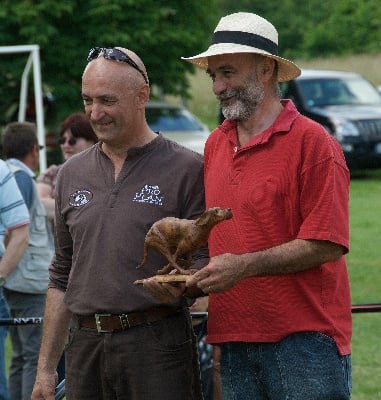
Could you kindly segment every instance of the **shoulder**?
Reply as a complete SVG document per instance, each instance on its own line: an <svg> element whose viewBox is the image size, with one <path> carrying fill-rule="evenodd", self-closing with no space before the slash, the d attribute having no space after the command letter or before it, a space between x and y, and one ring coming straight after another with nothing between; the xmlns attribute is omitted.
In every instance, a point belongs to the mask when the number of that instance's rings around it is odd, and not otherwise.
<svg viewBox="0 0 381 400"><path fill-rule="evenodd" d="M5 170L8 169L8 168L4 160L0 159L0 172L2 172L5 168Z"/></svg>
<svg viewBox="0 0 381 400"><path fill-rule="evenodd" d="M57 171L57 175L61 175L63 171L83 169L86 165L86 169L91 168L93 162L97 162L97 158L100 152L99 143L96 144L74 155L67 160L62 164L60 166L59 170Z"/></svg>
<svg viewBox="0 0 381 400"><path fill-rule="evenodd" d="M32 187L33 183L33 181L30 175L26 172L22 170L18 170L14 172L14 175L18 185L20 188L23 187L27 188Z"/></svg>
<svg viewBox="0 0 381 400"><path fill-rule="evenodd" d="M295 147L299 146L304 159L316 164L327 163L333 163L342 167L347 171L347 167L344 154L338 141L320 124L301 114L295 121L295 124L292 130L293 134L292 141Z"/></svg>
<svg viewBox="0 0 381 400"><path fill-rule="evenodd" d="M93 146L79 153L74 155L64 162L59 169L54 182L56 188L62 187L64 182L71 184L72 182L76 181L78 182L82 179L88 180L95 179L101 173L105 172L103 168L109 168L110 163L106 163L103 159L108 157L101 153L101 151L97 146Z"/></svg>
<svg viewBox="0 0 381 400"><path fill-rule="evenodd" d="M307 133L312 131L316 133L324 134L328 132L326 130L323 126L317 122L306 116L301 114L299 114L295 119L295 127L297 128L301 131Z"/></svg>
<svg viewBox="0 0 381 400"><path fill-rule="evenodd" d="M29 213L22 195L15 178L13 174L6 165L0 167L0 205L1 223L8 228L11 229L16 226L20 226L29 223Z"/></svg>
<svg viewBox="0 0 381 400"><path fill-rule="evenodd" d="M295 120L295 122L292 127L291 132L295 139L301 138L302 143L306 146L314 147L318 145L327 148L335 147L340 146L336 139L320 124L306 116L300 114Z"/></svg>
<svg viewBox="0 0 381 400"><path fill-rule="evenodd" d="M13 176L9 168L6 163L6 162L1 159L0 160L0 183L1 185L7 181L9 177Z"/></svg>

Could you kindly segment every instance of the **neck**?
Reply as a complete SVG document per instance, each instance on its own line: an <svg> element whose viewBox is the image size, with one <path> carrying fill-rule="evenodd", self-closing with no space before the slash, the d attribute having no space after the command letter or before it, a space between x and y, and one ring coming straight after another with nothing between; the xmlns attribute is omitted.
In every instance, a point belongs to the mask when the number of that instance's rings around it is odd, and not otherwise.
<svg viewBox="0 0 381 400"><path fill-rule="evenodd" d="M119 174L128 155L128 150L135 147L141 147L149 143L158 136L147 127L143 134L140 134L139 136L124 142L114 143L110 143L102 142L101 145L102 150L110 159L113 162L115 171L115 181Z"/></svg>
<svg viewBox="0 0 381 400"><path fill-rule="evenodd" d="M26 165L31 171L35 171L37 168L38 164L36 164L36 162L35 158L31 155L28 154L27 156L21 159L17 159Z"/></svg>
<svg viewBox="0 0 381 400"><path fill-rule="evenodd" d="M264 100L262 104L255 110L248 120L243 121L239 121L237 125L238 135L238 140L241 147L248 142L252 138L260 134L271 126L281 112L283 108L278 98L274 99Z"/></svg>

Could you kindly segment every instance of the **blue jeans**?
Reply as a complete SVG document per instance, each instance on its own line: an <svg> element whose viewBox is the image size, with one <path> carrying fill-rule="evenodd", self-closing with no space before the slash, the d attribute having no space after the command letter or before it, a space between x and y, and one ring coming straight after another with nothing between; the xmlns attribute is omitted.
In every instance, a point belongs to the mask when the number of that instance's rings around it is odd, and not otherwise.
<svg viewBox="0 0 381 400"><path fill-rule="evenodd" d="M273 343L224 343L221 347L221 376L223 400L350 400L351 386L351 355L339 356L335 342L331 338L317 332L301 332L289 336L279 342Z"/></svg>
<svg viewBox="0 0 381 400"><path fill-rule="evenodd" d="M7 383L6 371L5 366L5 341L8 331L8 327L4 326L0 326L0 400L9 400L9 393ZM9 318L9 313L8 306L4 297L2 288L0 288L0 318Z"/></svg>

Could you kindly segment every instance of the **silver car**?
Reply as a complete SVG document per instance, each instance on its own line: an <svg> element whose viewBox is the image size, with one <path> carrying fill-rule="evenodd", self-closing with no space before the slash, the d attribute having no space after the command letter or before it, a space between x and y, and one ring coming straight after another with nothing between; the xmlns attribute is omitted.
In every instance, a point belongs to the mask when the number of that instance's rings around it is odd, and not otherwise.
<svg viewBox="0 0 381 400"><path fill-rule="evenodd" d="M162 133L166 137L177 142L178 143L199 153L203 154L205 142L209 134L208 128L189 111L185 107L178 105L174 105L163 102L149 102L146 108L146 116L148 124L153 131Z"/></svg>

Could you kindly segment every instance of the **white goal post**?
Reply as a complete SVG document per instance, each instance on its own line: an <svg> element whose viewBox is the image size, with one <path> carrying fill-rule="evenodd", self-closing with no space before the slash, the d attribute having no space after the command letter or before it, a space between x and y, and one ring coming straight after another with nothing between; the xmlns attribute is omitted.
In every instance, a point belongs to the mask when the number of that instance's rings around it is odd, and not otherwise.
<svg viewBox="0 0 381 400"><path fill-rule="evenodd" d="M41 145L45 147L40 150L40 172L43 172L47 166L45 142L44 112L43 107L43 97L41 77L39 46L37 45L17 45L13 46L0 46L0 54L30 53L21 78L21 83L19 105L18 121L21 122L25 121L28 90L28 80L31 68L33 68L34 93L35 101L37 134L40 146Z"/></svg>

